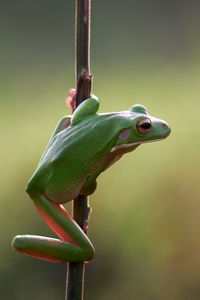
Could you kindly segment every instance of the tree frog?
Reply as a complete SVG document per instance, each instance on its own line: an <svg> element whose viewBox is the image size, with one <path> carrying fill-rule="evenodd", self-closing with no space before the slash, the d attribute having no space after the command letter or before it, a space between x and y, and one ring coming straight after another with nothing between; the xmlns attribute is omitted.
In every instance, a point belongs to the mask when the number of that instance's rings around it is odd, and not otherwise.
<svg viewBox="0 0 200 300"><path fill-rule="evenodd" d="M13 243L13 247L17 250L24 253L38 258L55 262L79 262L88 261L92 259L94 255L94 247L86 235L69 214L62 204L70 201L79 195L91 195L95 190L97 185L96 180L100 173L101 173L122 157L124 154L134 150L140 145L146 143L165 139L170 133L170 128L166 122L149 115L147 109L141 105L133 105L129 110L120 112L102 113L98 114L99 102L95 95L80 104L71 116L66 116L61 119L56 128L47 146L36 170L29 182L27 187L27 191L34 203L37 209L46 222L57 235L60 239L51 238L31 235L19 235L14 238Z"/></svg>

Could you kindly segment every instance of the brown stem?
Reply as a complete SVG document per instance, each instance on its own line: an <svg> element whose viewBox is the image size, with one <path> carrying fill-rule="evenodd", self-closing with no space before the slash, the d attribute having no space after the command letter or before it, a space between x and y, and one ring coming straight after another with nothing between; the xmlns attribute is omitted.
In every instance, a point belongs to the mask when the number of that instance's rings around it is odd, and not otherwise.
<svg viewBox="0 0 200 300"><path fill-rule="evenodd" d="M90 97L91 89L92 75L88 73L90 72L90 10L91 0L76 0L76 18L75 41L75 47L76 83L76 102L75 107L77 107L81 102ZM66 300L83 300L84 284L84 279L85 263L69 263L67 269L66 292ZM73 201L73 217L86 234L87 233L88 223L89 216L90 210L88 202L88 197L80 196Z"/></svg>

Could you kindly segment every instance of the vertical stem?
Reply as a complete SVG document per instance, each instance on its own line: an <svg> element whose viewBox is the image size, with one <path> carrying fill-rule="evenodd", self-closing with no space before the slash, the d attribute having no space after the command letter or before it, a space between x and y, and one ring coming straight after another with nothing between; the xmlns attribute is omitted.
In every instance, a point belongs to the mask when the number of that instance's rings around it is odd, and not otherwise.
<svg viewBox="0 0 200 300"><path fill-rule="evenodd" d="M75 65L76 75L75 73L76 81L76 87L77 87L79 75L82 74L86 73L90 73L90 13L91 1L89 0L76 0L76 24L75 33L76 37L75 42Z"/></svg>
<svg viewBox="0 0 200 300"><path fill-rule="evenodd" d="M76 73L75 77L76 83L76 107L84 100L90 97L91 89L91 83L92 77L89 73L90 71L90 14L91 0L76 0L76 7L75 48L75 65ZM84 279L85 263L69 263L67 268L66 291L66 300L83 300L84 284ZM88 202L88 197L84 197L80 195L73 202L73 217L86 234L87 233L88 221L90 210Z"/></svg>

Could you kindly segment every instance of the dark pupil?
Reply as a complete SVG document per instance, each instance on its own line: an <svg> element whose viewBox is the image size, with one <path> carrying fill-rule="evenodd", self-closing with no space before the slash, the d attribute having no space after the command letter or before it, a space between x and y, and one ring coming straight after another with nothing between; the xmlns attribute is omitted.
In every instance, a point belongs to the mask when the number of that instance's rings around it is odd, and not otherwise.
<svg viewBox="0 0 200 300"><path fill-rule="evenodd" d="M144 123L141 125L139 126L142 127L144 129L150 129L151 128L151 124L147 122L145 123Z"/></svg>

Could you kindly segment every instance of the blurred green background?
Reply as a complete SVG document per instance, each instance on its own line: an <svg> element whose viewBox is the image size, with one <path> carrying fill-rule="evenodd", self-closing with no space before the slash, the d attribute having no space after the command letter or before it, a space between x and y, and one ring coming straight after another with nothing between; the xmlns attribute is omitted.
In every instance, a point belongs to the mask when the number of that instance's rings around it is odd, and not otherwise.
<svg viewBox="0 0 200 300"><path fill-rule="evenodd" d="M96 247L96 258L87 265L85 299L90 300L148 299L157 300L195 300L200 298L200 163L199 152L200 140L199 136L200 84L200 1L131 1L97 0L92 2L92 27L91 70L94 75L93 91L99 98L101 103L100 112L125 110L136 103L144 104L154 116L165 119L171 125L172 133L166 141L141 146L135 152L128 154L99 178L97 191L90 199L92 210L90 222L89 236ZM64 299L66 265L52 264L21 255L12 250L10 244L14 235L27 233L54 236L37 212L25 191L26 184L36 167L39 159L59 118L70 111L64 103L69 88L74 87L74 1L60 0L55 1L31 0L1 0L0 21L1 42L0 53L1 74L0 113L1 145L0 204L1 243L0 252L0 299L33 300Z"/></svg>

